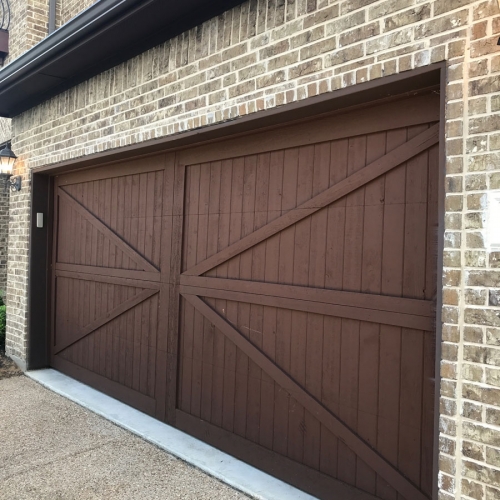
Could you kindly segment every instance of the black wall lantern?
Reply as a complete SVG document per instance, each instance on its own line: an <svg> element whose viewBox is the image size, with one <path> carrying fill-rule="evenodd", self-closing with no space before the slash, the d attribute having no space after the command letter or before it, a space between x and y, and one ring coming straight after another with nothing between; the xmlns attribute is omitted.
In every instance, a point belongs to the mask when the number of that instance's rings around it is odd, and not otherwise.
<svg viewBox="0 0 500 500"><path fill-rule="evenodd" d="M19 176L13 177L11 180L12 174L12 170L17 157L11 149L9 145L6 145L0 152L0 178L4 179L5 185L5 189L10 187L12 191L20 191L21 187L21 177Z"/></svg>

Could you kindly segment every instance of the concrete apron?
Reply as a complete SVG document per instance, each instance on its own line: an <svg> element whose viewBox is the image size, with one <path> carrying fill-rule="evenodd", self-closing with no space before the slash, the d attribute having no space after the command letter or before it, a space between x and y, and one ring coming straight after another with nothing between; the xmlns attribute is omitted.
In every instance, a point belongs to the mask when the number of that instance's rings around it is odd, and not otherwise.
<svg viewBox="0 0 500 500"><path fill-rule="evenodd" d="M26 372L27 376L56 393L95 413L179 458L238 490L257 499L266 500L316 500L312 496L237 459L203 442L149 416L96 390L52 369L44 369Z"/></svg>

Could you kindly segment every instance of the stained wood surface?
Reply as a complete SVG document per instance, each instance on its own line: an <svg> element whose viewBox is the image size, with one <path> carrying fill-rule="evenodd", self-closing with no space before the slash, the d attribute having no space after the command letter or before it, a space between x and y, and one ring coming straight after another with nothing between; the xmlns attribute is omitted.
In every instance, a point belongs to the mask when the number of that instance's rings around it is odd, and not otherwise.
<svg viewBox="0 0 500 500"><path fill-rule="evenodd" d="M338 418L331 413L303 388L258 349L250 340L246 339L239 332L220 316L201 299L192 295L185 295L186 300L226 336L255 363L305 408L322 424L333 433L351 450L360 458L373 465L374 470L383 478L407 498L426 498L411 482L407 480L392 466L379 455L366 443Z"/></svg>
<svg viewBox="0 0 500 500"><path fill-rule="evenodd" d="M259 466L273 473L272 460L284 460L276 472L286 479L286 464L296 464L297 484L322 498L331 498L327 490L339 481L381 500L422 500L431 496L432 483L434 416L435 303L437 288L438 109L434 95L421 95L407 100L355 110L338 117L327 117L265 133L58 177L55 183L52 361L55 367L121 398L151 414L250 461L262 456Z"/></svg>
<svg viewBox="0 0 500 500"><path fill-rule="evenodd" d="M166 201L163 195L164 170L158 170L158 160L133 168L128 164L108 172L108 177L103 177L100 171L71 174L57 178L55 189L56 225L53 262L54 278L52 349L52 363L101 387L103 378L111 381L103 385L110 387L119 384L131 390L117 393L130 400L127 394L142 394L148 397L148 413L155 414L157 375L156 366L162 367L163 358L158 355L160 306L166 295L161 286L162 273L161 250L163 207ZM165 156L161 166L165 170Z"/></svg>
<svg viewBox="0 0 500 500"><path fill-rule="evenodd" d="M430 366L433 360L419 348L434 339L436 279L435 268L435 232L437 225L436 196L438 126L432 123L398 128L322 143L223 160L189 165L186 170L186 198L185 255L180 290L185 296L181 321L180 409L359 488L382 498L422 498L431 495L429 478L432 450L426 437L426 460L422 454L422 432L429 433L433 392L426 380L431 372L412 371L412 366ZM218 347L214 340L222 333L209 309L220 316L259 352L263 354L330 413L337 417L376 454L368 458L357 452L311 410L313 403L306 404L259 366L251 356L226 335L223 357L215 358ZM222 390L222 425L214 396ZM221 368L225 374L221 388L213 382ZM386 462L397 472L393 478L381 469ZM195 308L190 297L198 297L205 305ZM425 400L425 415L414 403ZM396 429L396 440L386 434ZM220 224L209 225L210 216ZM217 247L209 241L217 237ZM220 180L215 184L214 171Z"/></svg>
<svg viewBox="0 0 500 500"><path fill-rule="evenodd" d="M277 453L253 443L223 429L181 411L177 409L177 418L178 428L216 447L222 447L230 454L256 467L271 470L273 475L319 498L339 498L343 500L375 500L376 497L349 486L309 467L304 466Z"/></svg>

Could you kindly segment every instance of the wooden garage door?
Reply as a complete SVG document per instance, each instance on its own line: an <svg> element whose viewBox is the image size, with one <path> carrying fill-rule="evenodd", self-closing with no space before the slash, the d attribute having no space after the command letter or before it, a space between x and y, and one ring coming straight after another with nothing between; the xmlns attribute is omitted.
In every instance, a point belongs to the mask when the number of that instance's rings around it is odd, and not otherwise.
<svg viewBox="0 0 500 500"><path fill-rule="evenodd" d="M59 177L55 183L56 206L53 359L54 366L323 498L429 499L432 489L438 179L438 97L430 94L321 118L314 121L152 158Z"/></svg>

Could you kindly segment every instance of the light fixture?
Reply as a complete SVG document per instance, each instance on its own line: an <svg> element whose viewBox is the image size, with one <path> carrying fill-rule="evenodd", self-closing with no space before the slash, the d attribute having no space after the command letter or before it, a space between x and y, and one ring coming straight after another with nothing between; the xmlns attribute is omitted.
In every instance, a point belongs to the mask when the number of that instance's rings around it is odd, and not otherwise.
<svg viewBox="0 0 500 500"><path fill-rule="evenodd" d="M17 157L11 149L8 143L0 152L0 178L4 179L5 183L5 189L10 187L12 191L19 191L21 188L21 177L19 176L13 177L11 180L12 174L12 170Z"/></svg>

